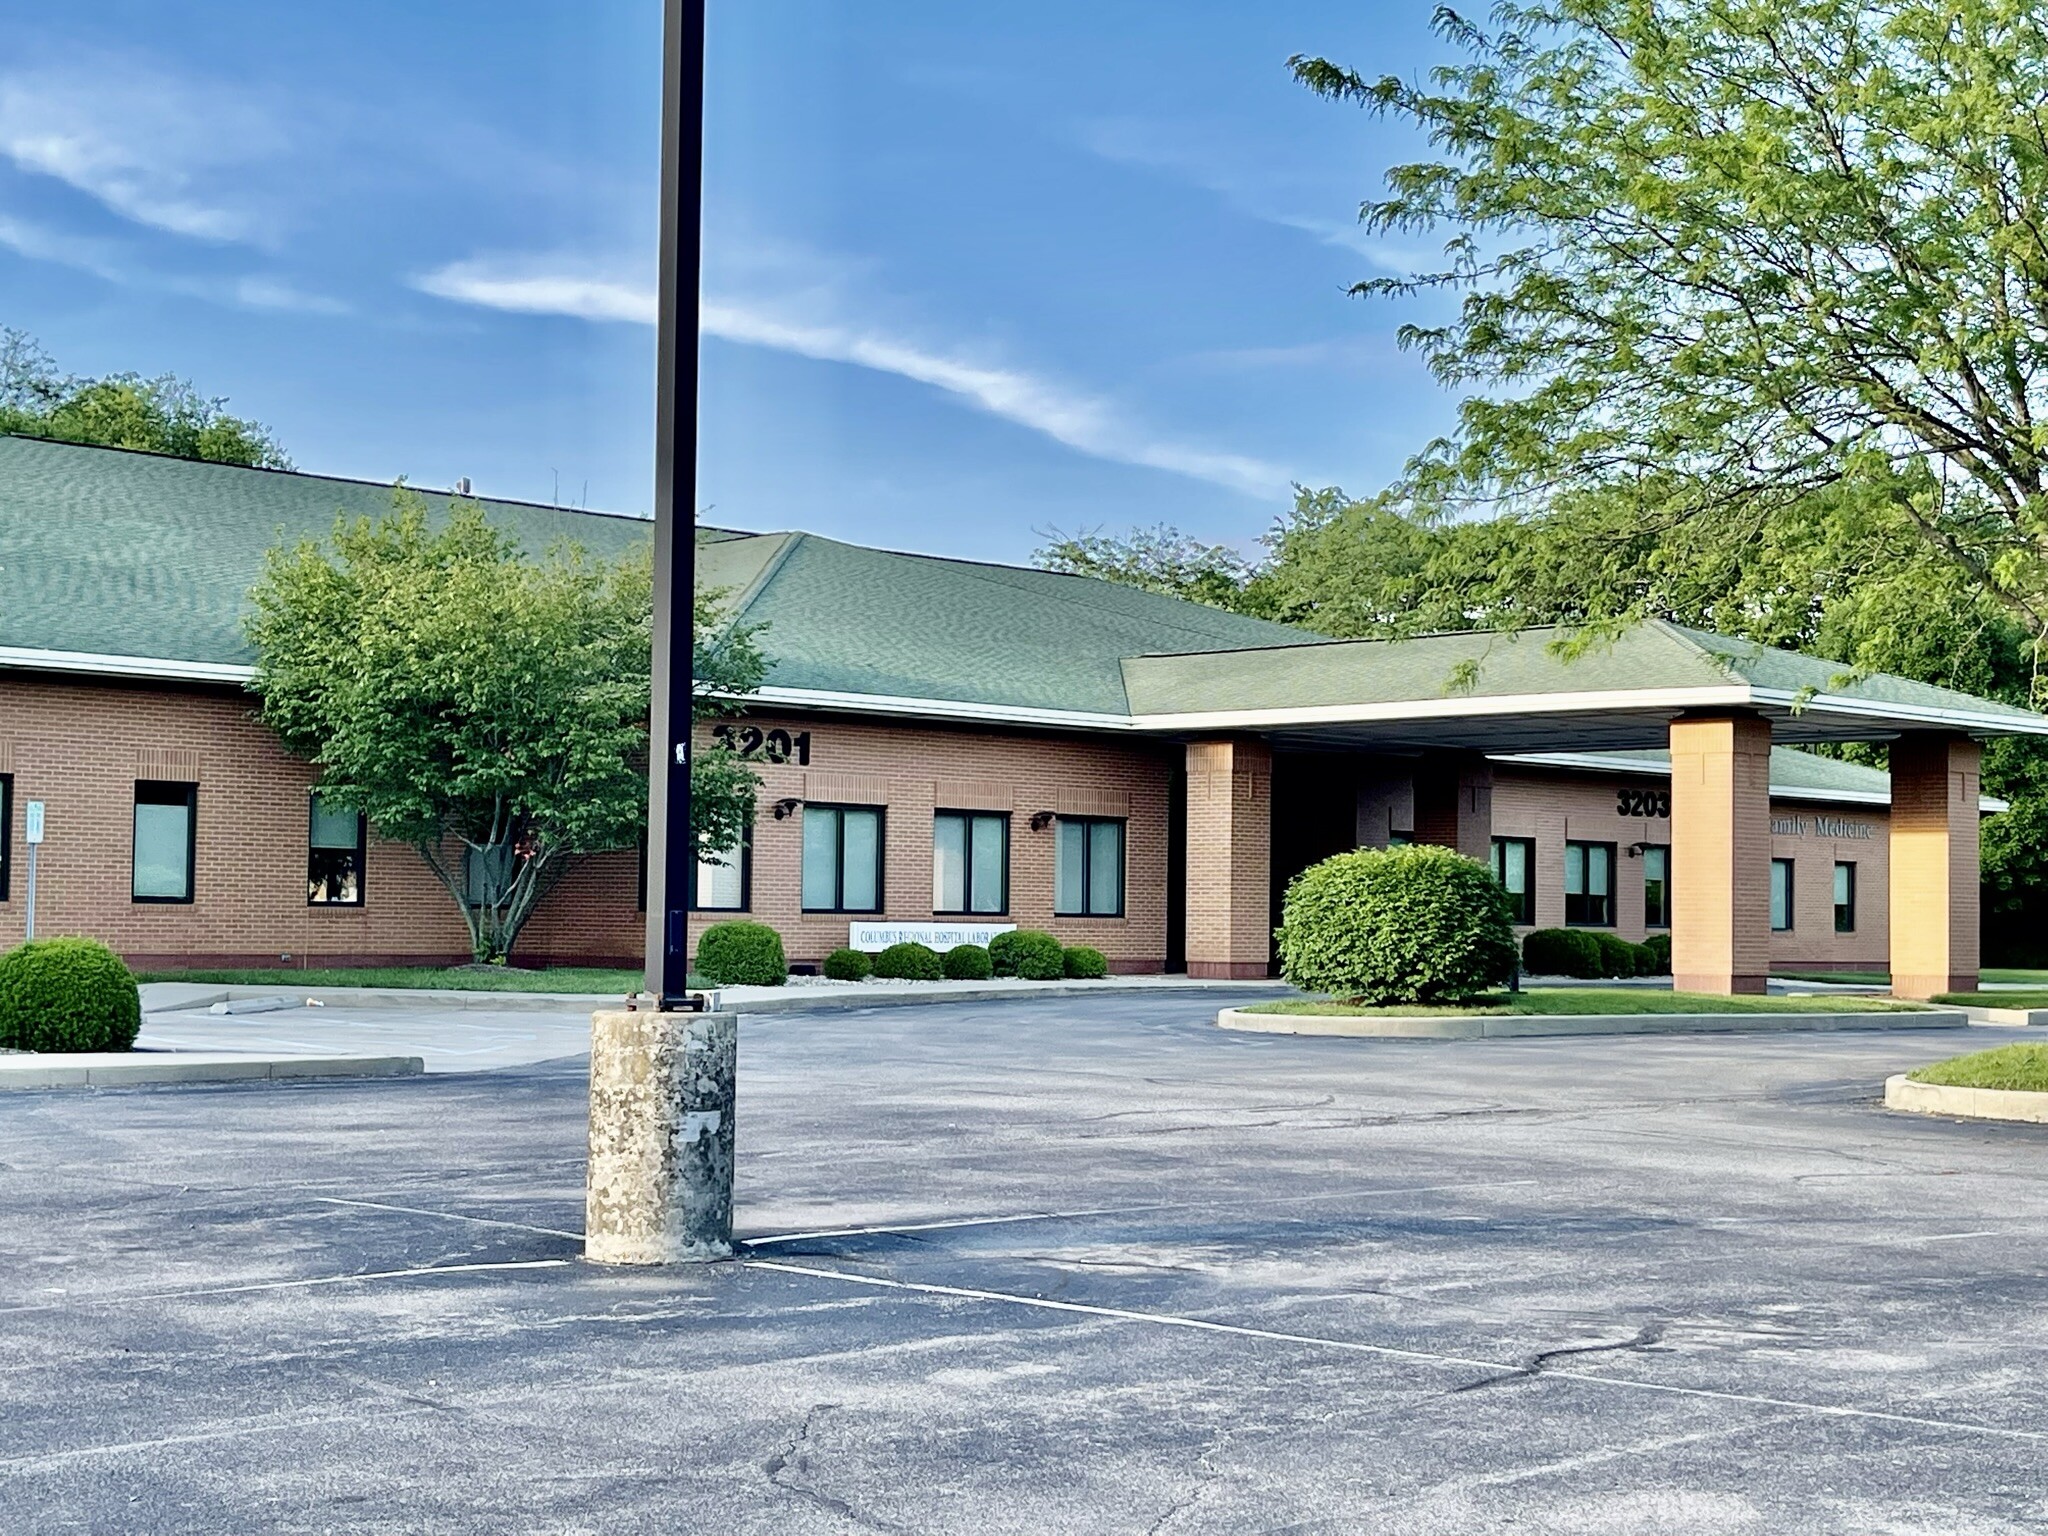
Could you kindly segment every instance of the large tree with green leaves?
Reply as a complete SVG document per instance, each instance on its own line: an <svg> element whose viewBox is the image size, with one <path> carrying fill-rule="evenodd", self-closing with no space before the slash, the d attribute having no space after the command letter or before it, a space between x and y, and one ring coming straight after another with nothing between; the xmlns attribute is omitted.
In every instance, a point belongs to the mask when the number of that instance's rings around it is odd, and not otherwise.
<svg viewBox="0 0 2048 1536"><path fill-rule="evenodd" d="M566 543L532 559L473 502L457 500L438 523L421 497L400 486L387 517L338 522L329 537L274 550L255 592L249 630L259 657L253 686L264 718L290 750L318 765L323 802L363 811L379 834L411 845L462 912L476 961L504 962L534 908L585 853L633 847L646 825L652 569L646 545L607 562ZM715 744L694 754L691 833L701 852L733 847L752 818L756 778L730 751ZM699 598L696 673L700 713L730 711L758 685L765 667L751 629L720 623L713 597Z"/></svg>
<svg viewBox="0 0 2048 1536"><path fill-rule="evenodd" d="M192 383L169 374L149 379L130 372L95 378L66 375L35 340L19 330L0 328L0 433L157 452L187 458L255 467L290 468L289 461L265 426L227 413L223 399L204 396Z"/></svg>
<svg viewBox="0 0 2048 1536"><path fill-rule="evenodd" d="M1403 331L1446 385L1466 393L1456 433L1418 456L1404 491L1426 512L1606 501L1654 532L1698 519L1723 522L1726 542L1812 491L1855 477L1891 487L1903 525L2040 635L2048 625L2048 13L2030 0L1554 0L1500 7L1488 27L1440 10L1437 28L1464 56L1419 82L1371 77L1319 58L1292 61L1305 85L1422 129L1437 158L1391 169L1384 194L1361 210L1369 231L1443 234L1446 258L1435 271L1359 283L1359 294L1458 293L1454 317Z"/></svg>

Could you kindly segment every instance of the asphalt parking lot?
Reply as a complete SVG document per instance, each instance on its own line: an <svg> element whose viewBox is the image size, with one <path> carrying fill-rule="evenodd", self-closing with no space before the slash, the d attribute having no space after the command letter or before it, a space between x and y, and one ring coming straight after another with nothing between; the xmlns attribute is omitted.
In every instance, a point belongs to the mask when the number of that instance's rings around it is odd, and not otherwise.
<svg viewBox="0 0 2048 1536"><path fill-rule="evenodd" d="M0 1102L0 1520L5 1532L1156 1532L1992 1533L2048 1530L2048 1129L1895 1118L1876 1105L1887 1072L2013 1035L2006 1031L1439 1042L1292 1039L1216 1032L1213 998L1179 994L897 1008L762 1020L743 1029L740 1124L742 1263L670 1272L599 1272L579 1263L584 1086L581 1060L385 1082L17 1093Z"/></svg>

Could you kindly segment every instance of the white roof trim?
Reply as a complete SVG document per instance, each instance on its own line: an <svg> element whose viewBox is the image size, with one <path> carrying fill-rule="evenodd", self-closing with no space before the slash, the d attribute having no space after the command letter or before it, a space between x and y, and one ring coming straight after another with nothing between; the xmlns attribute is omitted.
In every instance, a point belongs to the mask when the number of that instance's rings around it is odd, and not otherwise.
<svg viewBox="0 0 2048 1536"><path fill-rule="evenodd" d="M253 678L256 669L248 665L11 647L0 647L0 669L41 671L77 675L113 676L140 679L242 684Z"/></svg>
<svg viewBox="0 0 2048 1536"><path fill-rule="evenodd" d="M1519 765L1562 768L1577 771L1624 773L1668 779L1670 772L1669 762L1638 758L1606 758L1596 754L1537 752L1489 754L1489 761L1512 766ZM1835 790L1774 784L1769 787L1770 798L1828 803L1863 804L1889 808L1890 790ZM1980 796L1980 815L2008 811L2010 803L1996 797Z"/></svg>
<svg viewBox="0 0 2048 1536"><path fill-rule="evenodd" d="M1307 725L1469 718L1502 715L1753 706L1758 700L1746 685L1676 689L1614 690L1408 700L1374 704L1296 706L1262 709L1177 712L1134 716L1140 729L1167 731L1247 730Z"/></svg>
<svg viewBox="0 0 2048 1536"><path fill-rule="evenodd" d="M1905 721L1954 730L1979 730L1998 735L2048 735L2048 718L1978 712L1973 710L1906 704L1888 704L1829 694L1800 695L1792 691L1756 689L1752 691L1756 705L1782 707L1797 713L1827 712L1858 717Z"/></svg>
<svg viewBox="0 0 2048 1536"><path fill-rule="evenodd" d="M996 724L1048 726L1097 731L1130 732L1139 726L1129 715L965 702L764 685L744 700L829 711L854 712Z"/></svg>

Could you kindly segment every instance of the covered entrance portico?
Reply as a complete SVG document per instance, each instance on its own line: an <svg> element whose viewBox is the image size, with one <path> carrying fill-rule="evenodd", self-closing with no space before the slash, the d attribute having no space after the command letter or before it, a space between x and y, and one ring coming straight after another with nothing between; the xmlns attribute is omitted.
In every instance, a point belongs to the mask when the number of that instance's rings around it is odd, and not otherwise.
<svg viewBox="0 0 2048 1536"><path fill-rule="evenodd" d="M1493 761L1503 754L1545 755L1654 749L1669 751L1673 984L1684 991L1763 992L1770 966L1772 853L1770 755L1773 744L1885 743L1892 773L1888 912L1893 991L1904 998L1975 989L1978 975L1979 739L2006 734L2048 734L2048 717L1894 677L1846 677L1836 664L1651 621L1568 661L1553 648L1557 633L1434 636L1399 642L1336 642L1259 650L1132 658L1123 667L1138 726L1184 740L1187 764L1187 964L1191 975L1235 978L1268 974L1278 882L1336 847L1385 842L1368 823L1369 785L1406 773L1411 838L1487 859L1493 832ZM1346 793L1359 809L1348 842L1340 831Z"/></svg>

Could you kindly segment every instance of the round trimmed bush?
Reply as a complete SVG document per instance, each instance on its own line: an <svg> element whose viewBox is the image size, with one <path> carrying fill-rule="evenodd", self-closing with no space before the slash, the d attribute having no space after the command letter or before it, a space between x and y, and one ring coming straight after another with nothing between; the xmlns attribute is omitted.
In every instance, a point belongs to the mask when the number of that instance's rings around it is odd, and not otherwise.
<svg viewBox="0 0 2048 1536"><path fill-rule="evenodd" d="M941 958L945 978L957 980L987 980L994 974L989 950L976 944L958 944L946 951Z"/></svg>
<svg viewBox="0 0 2048 1536"><path fill-rule="evenodd" d="M787 981L787 965L780 937L776 930L757 922L741 920L717 923L706 929L699 942L695 971L716 986L781 986Z"/></svg>
<svg viewBox="0 0 2048 1536"><path fill-rule="evenodd" d="M1066 977L1076 979L1100 979L1108 976L1107 958L1097 949L1086 946L1072 946L1063 950L1063 970Z"/></svg>
<svg viewBox="0 0 2048 1536"><path fill-rule="evenodd" d="M1600 947L1592 934L1583 930L1552 928L1534 930L1525 937L1522 944L1522 967L1525 973L1540 976L1561 976L1584 979L1598 978L1604 973Z"/></svg>
<svg viewBox="0 0 2048 1536"><path fill-rule="evenodd" d="M886 947L874 958L874 975L881 979L919 981L935 981L943 978L943 969L940 954L928 946L914 942L902 942Z"/></svg>
<svg viewBox="0 0 2048 1536"><path fill-rule="evenodd" d="M865 952L849 948L840 948L830 953L823 962L823 975L829 979L843 981L859 981L867 979L873 972L873 963Z"/></svg>
<svg viewBox="0 0 2048 1536"><path fill-rule="evenodd" d="M28 941L0 959L0 1047L37 1052L100 1052L129 1050L139 1033L141 1014L138 983L121 959L105 945L87 938L57 938Z"/></svg>
<svg viewBox="0 0 2048 1536"><path fill-rule="evenodd" d="M1637 946L1613 933L1601 931L1591 935L1599 949L1602 975L1611 978L1632 977L1638 973L1635 951Z"/></svg>
<svg viewBox="0 0 2048 1536"><path fill-rule="evenodd" d="M1505 892L1484 865L1438 846L1413 845L1380 850L1364 849L1336 855L1303 871L1287 888L1278 940L1282 974L1298 988L1371 1004L1426 1004L1472 997L1508 980L1514 963L1514 939Z"/></svg>
<svg viewBox="0 0 2048 1536"><path fill-rule="evenodd" d="M988 947L995 975L1034 980L1057 980L1064 975L1064 952L1059 940L1050 934L1029 930L1016 930L993 937Z"/></svg>
<svg viewBox="0 0 2048 1536"><path fill-rule="evenodd" d="M1651 975L1669 975L1672 969L1671 954L1671 936L1667 933L1657 933L1650 936L1642 948L1647 952L1649 969L1642 974Z"/></svg>

